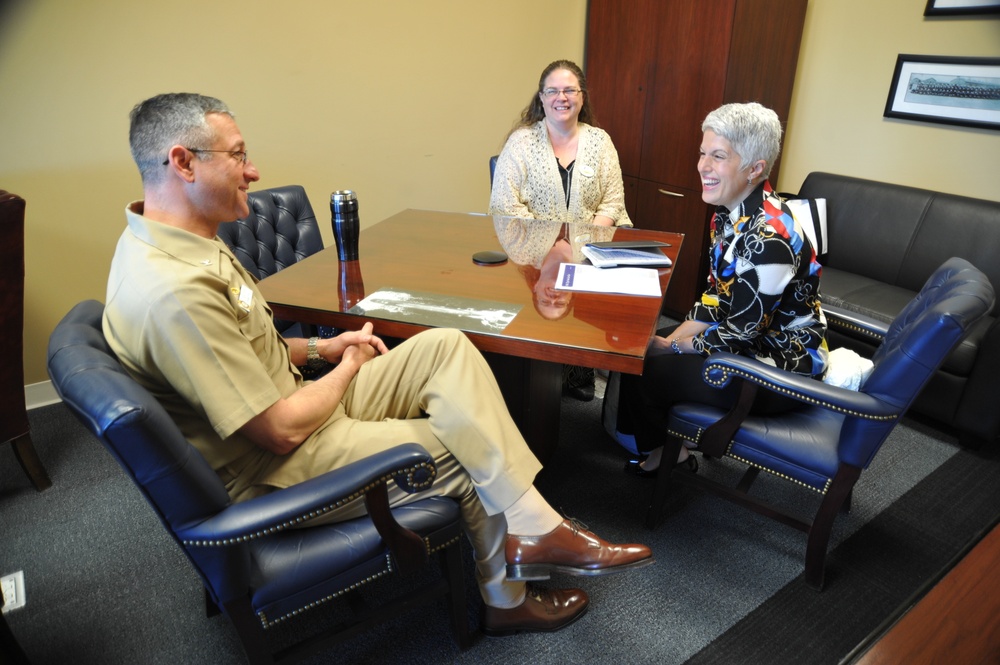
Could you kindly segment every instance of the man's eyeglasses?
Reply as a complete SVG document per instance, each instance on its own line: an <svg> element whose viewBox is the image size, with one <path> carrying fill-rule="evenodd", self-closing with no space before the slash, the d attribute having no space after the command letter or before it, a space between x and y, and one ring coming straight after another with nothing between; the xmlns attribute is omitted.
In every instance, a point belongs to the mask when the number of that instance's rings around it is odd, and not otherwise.
<svg viewBox="0 0 1000 665"><path fill-rule="evenodd" d="M225 153L238 160L243 164L246 164L248 160L248 152L245 150L240 151L218 150L201 149L185 148L193 153ZM169 159L168 159L163 162L163 165L169 165Z"/></svg>
<svg viewBox="0 0 1000 665"><path fill-rule="evenodd" d="M560 94L561 93L570 98L574 98L584 91L578 88L566 88L562 89L552 88L546 88L542 90L542 95L547 98L551 98Z"/></svg>

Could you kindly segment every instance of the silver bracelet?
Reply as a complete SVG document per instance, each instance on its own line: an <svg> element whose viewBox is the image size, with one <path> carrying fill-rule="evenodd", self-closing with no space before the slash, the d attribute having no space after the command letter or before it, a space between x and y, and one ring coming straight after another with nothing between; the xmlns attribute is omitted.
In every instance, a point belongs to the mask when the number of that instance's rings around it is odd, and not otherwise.
<svg viewBox="0 0 1000 665"><path fill-rule="evenodd" d="M683 353L679 346L677 342L677 338L673 338L670 343L670 347L675 354L679 355L683 354Z"/></svg>

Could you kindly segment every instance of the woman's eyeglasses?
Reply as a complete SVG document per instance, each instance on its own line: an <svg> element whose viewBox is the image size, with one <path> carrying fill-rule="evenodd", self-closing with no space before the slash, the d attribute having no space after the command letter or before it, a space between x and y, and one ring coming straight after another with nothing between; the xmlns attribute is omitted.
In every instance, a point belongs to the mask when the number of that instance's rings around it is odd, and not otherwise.
<svg viewBox="0 0 1000 665"><path fill-rule="evenodd" d="M562 89L552 88L546 88L541 91L543 96L547 98L551 98L556 96L562 94L569 98L574 98L584 91L578 88L566 88Z"/></svg>

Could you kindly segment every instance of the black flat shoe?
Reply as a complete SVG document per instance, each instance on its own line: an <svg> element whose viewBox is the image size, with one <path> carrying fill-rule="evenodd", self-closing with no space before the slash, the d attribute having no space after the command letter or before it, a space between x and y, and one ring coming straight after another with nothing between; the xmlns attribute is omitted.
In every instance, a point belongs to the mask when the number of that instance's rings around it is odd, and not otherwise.
<svg viewBox="0 0 1000 665"><path fill-rule="evenodd" d="M563 375L563 393L579 401L586 402L592 401L595 396L595 370L592 368L588 368L576 366L564 366Z"/></svg>
<svg viewBox="0 0 1000 665"><path fill-rule="evenodd" d="M626 462L623 470L627 474L642 478L655 478L658 473L658 469L648 470L642 468L641 463L645 458L638 458L636 459L631 459ZM698 464L697 459L694 455L690 455L683 461L675 464L675 468L685 468L692 473L697 473L698 469Z"/></svg>
<svg viewBox="0 0 1000 665"><path fill-rule="evenodd" d="M681 462L674 464L675 468L686 468L687 471L691 473L697 473L698 469L698 463L697 459L693 454L689 454L688 458Z"/></svg>
<svg viewBox="0 0 1000 665"><path fill-rule="evenodd" d="M648 471L642 468L641 464L644 458L637 458L626 461L623 469L626 474L641 478L656 478L658 470L656 469Z"/></svg>
<svg viewBox="0 0 1000 665"><path fill-rule="evenodd" d="M574 399L583 402L588 402L593 400L595 396L595 389L593 385L588 386L564 386L564 393Z"/></svg>

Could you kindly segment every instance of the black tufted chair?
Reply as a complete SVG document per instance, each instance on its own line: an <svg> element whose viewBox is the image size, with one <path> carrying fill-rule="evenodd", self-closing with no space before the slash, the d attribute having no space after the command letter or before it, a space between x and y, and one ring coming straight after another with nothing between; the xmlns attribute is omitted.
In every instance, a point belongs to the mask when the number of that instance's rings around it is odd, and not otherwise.
<svg viewBox="0 0 1000 665"><path fill-rule="evenodd" d="M244 267L259 280L263 279L323 249L323 242L315 215L304 189L298 184L250 192L248 199L251 212L246 218L221 224L217 235L227 244ZM309 336L317 334L315 327L290 321L275 320L275 325L280 333L290 337ZM332 330L322 330L324 336L332 336Z"/></svg>
<svg viewBox="0 0 1000 665"><path fill-rule="evenodd" d="M773 368L751 358L726 353L712 354L704 361L704 381L720 388L733 380L743 382L740 400L730 412L696 403L678 403L671 408L668 425L670 439L663 451L663 459L676 459L683 440L694 441L705 456L734 458L748 467L735 488L682 470L659 474L646 522L652 527L660 519L671 481L680 481L712 492L807 533L805 581L812 586L822 588L826 550L837 511L849 507L852 488L928 380L944 360L994 304L994 291L987 277L962 258L950 258L930 276L919 293L888 326L877 330L884 341L873 356L874 369L857 392ZM770 504L748 493L760 470L820 493L823 497L814 519L802 519L796 510ZM757 387L787 394L803 402L800 408L773 416L748 415ZM856 324L879 326L858 318Z"/></svg>
<svg viewBox="0 0 1000 665"><path fill-rule="evenodd" d="M103 304L92 300L76 305L55 328L48 343L48 368L53 384L66 405L91 430L134 481L179 547L183 550L203 581L211 610L221 610L235 625L250 663L297 661L419 604L446 596L456 640L463 649L470 643L460 547L459 507L451 498L432 497L390 510L385 486L392 481L410 493L429 487L437 472L432 458L421 446L407 443L299 484L244 502L232 504L222 483L201 454L188 442L160 404L126 373L105 342L101 326ZM341 598L349 599L358 611L331 631L274 652L268 630L292 621L297 615ZM357 589L377 579L421 569L434 552L440 552L444 574L381 605L364 608ZM307 520L348 502L364 499L369 516L343 522L309 527Z"/></svg>

